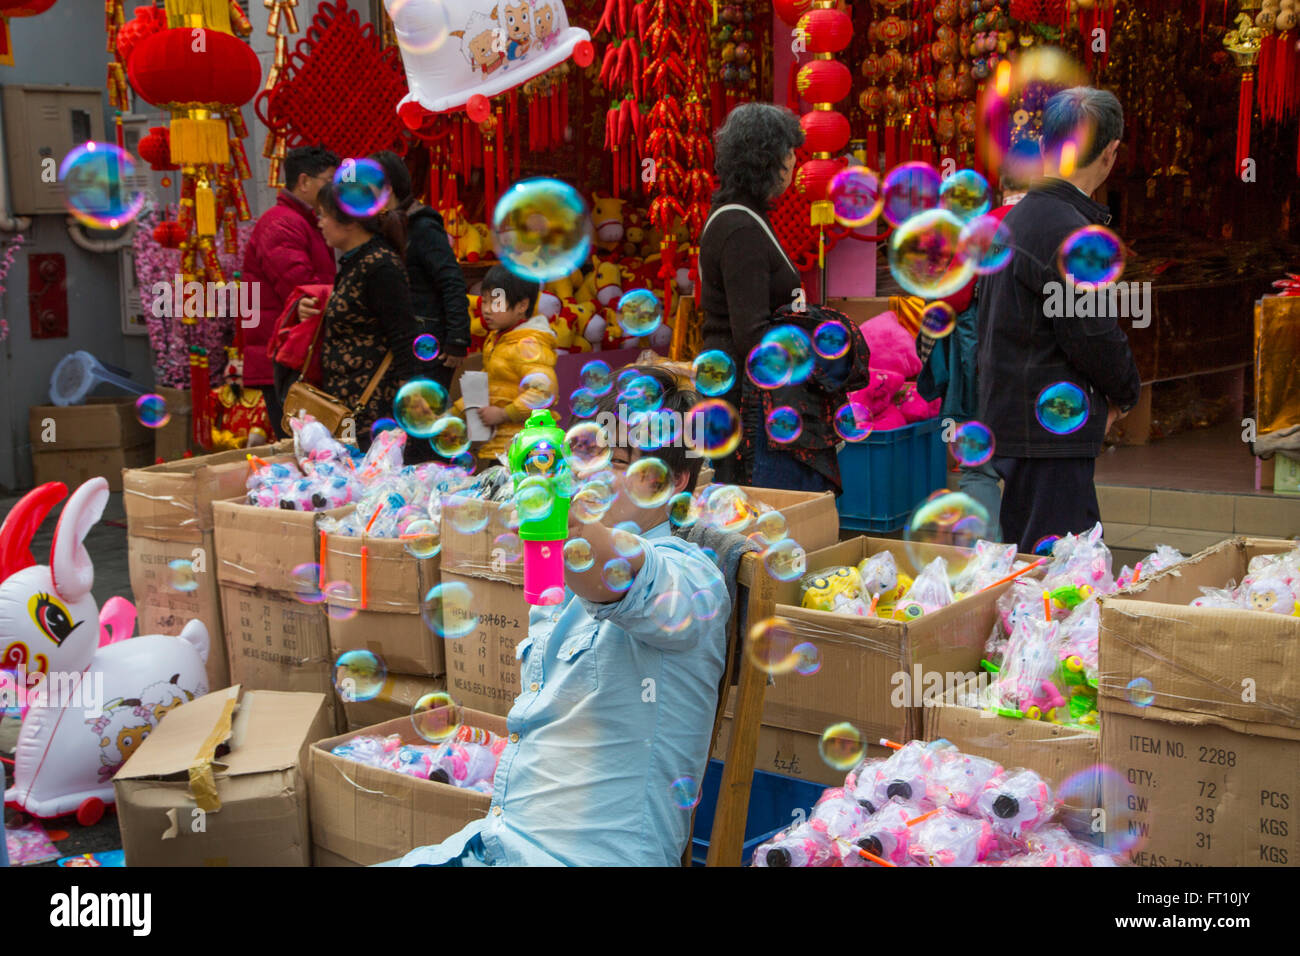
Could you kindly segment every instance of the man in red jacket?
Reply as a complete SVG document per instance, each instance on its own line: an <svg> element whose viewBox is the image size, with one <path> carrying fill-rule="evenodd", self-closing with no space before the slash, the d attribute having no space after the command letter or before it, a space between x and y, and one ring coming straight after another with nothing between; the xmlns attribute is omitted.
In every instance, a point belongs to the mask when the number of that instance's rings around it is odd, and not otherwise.
<svg viewBox="0 0 1300 956"><path fill-rule="evenodd" d="M321 186L332 179L340 157L320 146L296 148L288 152L285 163L286 188L279 193L276 203L257 220L247 245L242 268L242 281L259 283L260 308L254 324L243 329L244 385L262 389L273 428L281 438L282 399L266 349L276 321L296 285L333 284L336 269L334 257L317 226L315 203Z"/></svg>

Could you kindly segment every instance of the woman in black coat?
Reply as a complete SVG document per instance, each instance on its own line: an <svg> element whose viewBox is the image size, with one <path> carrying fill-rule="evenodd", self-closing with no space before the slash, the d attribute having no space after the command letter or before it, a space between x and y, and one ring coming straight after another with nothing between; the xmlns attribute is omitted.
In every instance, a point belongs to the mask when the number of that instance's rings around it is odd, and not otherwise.
<svg viewBox="0 0 1300 956"><path fill-rule="evenodd" d="M806 316L791 312L803 308L801 277L775 237L768 216L771 203L789 187L804 134L793 112L769 104L751 103L734 108L715 138L715 167L719 183L709 219L701 235L699 261L703 348L723 350L735 360L738 382L727 398L741 413L745 438L735 456L713 462L718 482L800 490L841 490L835 452L836 437L828 425L837 400L816 385L814 378L833 379L836 385L852 387L859 365L865 369L865 344L858 333L844 369L819 369L809 381L779 389L780 404L795 406L805 423L804 434L792 444L778 445L770 440L765 425L765 406L772 400L749 381L745 371L747 357L766 332L780 324L804 325Z"/></svg>

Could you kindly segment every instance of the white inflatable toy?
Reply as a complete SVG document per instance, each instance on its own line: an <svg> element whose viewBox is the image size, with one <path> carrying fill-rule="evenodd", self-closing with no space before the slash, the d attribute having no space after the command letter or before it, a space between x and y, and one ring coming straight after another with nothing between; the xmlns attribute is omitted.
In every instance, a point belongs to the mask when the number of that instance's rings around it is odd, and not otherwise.
<svg viewBox="0 0 1300 956"><path fill-rule="evenodd" d="M112 777L168 711L208 691L205 666L210 640L202 621L190 620L179 636L149 635L127 639L132 622L124 634L124 601L117 601L103 624L91 591L95 573L83 540L102 514L110 492L105 478L93 478L76 490L64 508L55 531L49 566L36 564L30 550L33 535L50 510L68 494L65 485L53 483L38 487L18 502L0 527L0 645L3 649L3 667L19 679L7 684L25 693L27 708L16 747L12 782L4 801L36 817L47 818L75 812L81 825L93 825L114 800Z"/></svg>

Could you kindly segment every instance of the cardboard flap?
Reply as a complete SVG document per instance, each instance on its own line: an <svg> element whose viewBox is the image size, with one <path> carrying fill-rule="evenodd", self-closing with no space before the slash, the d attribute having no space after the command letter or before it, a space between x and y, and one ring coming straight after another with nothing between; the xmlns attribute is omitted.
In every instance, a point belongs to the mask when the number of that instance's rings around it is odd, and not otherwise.
<svg viewBox="0 0 1300 956"><path fill-rule="evenodd" d="M259 690L246 695L234 717L233 727L230 734L231 751L223 760L226 776L260 773L288 769L297 763L305 732L312 723L325 702L325 695L320 693L282 692Z"/></svg>
<svg viewBox="0 0 1300 956"><path fill-rule="evenodd" d="M241 688L236 685L193 700L171 712L145 740L116 775L115 779L126 780L150 777L163 778L188 772L192 792L199 807L206 810L219 809L221 803L216 798L214 763L216 748L231 736L231 727Z"/></svg>

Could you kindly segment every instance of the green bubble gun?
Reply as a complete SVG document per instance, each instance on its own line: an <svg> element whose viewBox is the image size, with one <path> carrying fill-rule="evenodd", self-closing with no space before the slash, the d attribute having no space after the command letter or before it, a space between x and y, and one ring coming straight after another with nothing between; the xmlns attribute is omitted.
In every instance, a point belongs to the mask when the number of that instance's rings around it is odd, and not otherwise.
<svg viewBox="0 0 1300 956"><path fill-rule="evenodd" d="M529 605L552 605L562 602L564 591L563 544L567 537L572 478L568 463L569 452L564 433L549 410L540 410L533 413L511 443L507 457L514 479L514 490L521 521L518 533L524 548L524 597Z"/></svg>

